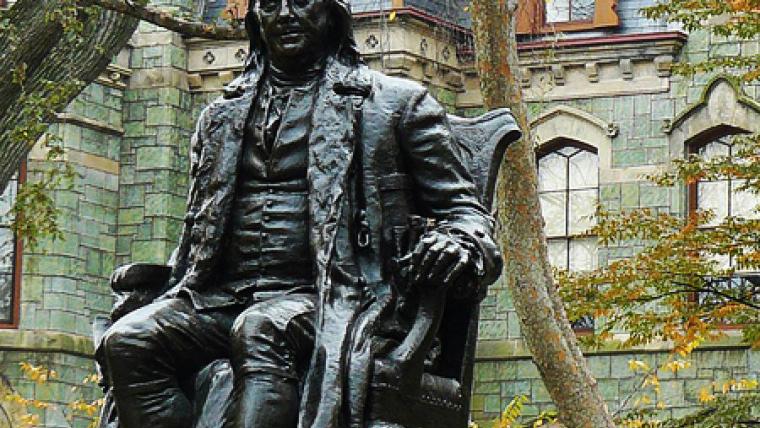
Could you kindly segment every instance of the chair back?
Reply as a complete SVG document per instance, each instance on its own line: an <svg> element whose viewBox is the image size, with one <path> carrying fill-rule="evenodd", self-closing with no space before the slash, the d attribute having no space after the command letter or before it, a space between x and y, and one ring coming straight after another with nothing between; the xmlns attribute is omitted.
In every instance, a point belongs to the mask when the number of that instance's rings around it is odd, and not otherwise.
<svg viewBox="0 0 760 428"><path fill-rule="evenodd" d="M522 133L509 109L496 109L476 118L464 118L450 115L449 120L455 137L464 150L470 172L477 186L482 203L488 209L494 211L494 196L498 174L507 148L522 137ZM469 418L479 317L479 300L468 305L450 305L454 308L448 308L441 328L442 332L451 331L455 324L466 323L466 335L448 339L451 344L447 347L452 351L461 349L461 356L457 355L460 369L459 380L461 391L464 418ZM465 420L457 422L457 426L467 426ZM462 332L461 328L453 330Z"/></svg>

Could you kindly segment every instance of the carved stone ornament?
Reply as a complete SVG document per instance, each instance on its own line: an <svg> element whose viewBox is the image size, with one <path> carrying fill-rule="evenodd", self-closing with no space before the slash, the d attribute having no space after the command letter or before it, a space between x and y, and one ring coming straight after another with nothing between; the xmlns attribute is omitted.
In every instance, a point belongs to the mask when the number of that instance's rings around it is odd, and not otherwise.
<svg viewBox="0 0 760 428"><path fill-rule="evenodd" d="M209 65L214 63L216 59L216 57L211 51L207 51L205 55L203 57L204 61Z"/></svg>

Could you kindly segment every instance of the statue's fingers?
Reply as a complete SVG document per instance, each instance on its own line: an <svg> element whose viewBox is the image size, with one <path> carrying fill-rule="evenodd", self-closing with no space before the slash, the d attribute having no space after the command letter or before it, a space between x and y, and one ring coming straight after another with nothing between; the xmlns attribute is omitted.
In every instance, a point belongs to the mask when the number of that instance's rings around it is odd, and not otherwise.
<svg viewBox="0 0 760 428"><path fill-rule="evenodd" d="M439 255L446 246L446 241L438 241L428 248L416 270L415 281L419 281L425 276L429 276L428 273L434 265L435 261L438 259Z"/></svg>
<svg viewBox="0 0 760 428"><path fill-rule="evenodd" d="M432 278L437 278L447 271L456 260L461 252L461 246L454 242L448 241L446 245L439 254L438 257L432 267L429 276Z"/></svg>
<svg viewBox="0 0 760 428"><path fill-rule="evenodd" d="M459 258L449 269L445 274L443 280L444 284L450 284L452 281L457 279L464 271L467 267L470 261L469 255L465 251Z"/></svg>
<svg viewBox="0 0 760 428"><path fill-rule="evenodd" d="M435 236L429 235L420 240L412 253L411 260L411 268L415 271L417 271L422 262L423 257L427 252L429 247L436 242Z"/></svg>

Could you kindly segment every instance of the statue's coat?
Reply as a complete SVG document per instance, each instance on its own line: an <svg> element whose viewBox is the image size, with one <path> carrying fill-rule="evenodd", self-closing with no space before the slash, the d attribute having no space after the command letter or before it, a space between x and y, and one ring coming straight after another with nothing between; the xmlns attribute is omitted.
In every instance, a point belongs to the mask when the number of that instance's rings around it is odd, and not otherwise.
<svg viewBox="0 0 760 428"><path fill-rule="evenodd" d="M492 237L493 219L478 201L474 185L451 134L444 110L419 84L374 72L363 66L347 66L334 59L328 62L316 100L310 136L308 165L310 240L315 261L319 296L314 353L301 404L300 427L361 427L373 353L374 321L383 310L389 291L389 232L398 220L412 213L437 220L440 230L458 235L476 250L476 272L483 283L491 283L500 270L500 258ZM187 216L177 252L170 284L197 292L212 286L234 195L245 122L263 72L255 67L227 86L224 96L204 109L191 143L191 178ZM407 212L383 212L383 196L395 191L410 192L416 206L407 206ZM355 244L360 210L366 212L369 239L367 246Z"/></svg>

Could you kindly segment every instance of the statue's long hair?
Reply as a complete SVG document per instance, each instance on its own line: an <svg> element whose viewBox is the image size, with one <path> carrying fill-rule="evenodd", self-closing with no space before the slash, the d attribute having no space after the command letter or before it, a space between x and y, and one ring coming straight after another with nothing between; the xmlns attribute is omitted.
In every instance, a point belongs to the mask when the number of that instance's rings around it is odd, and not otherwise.
<svg viewBox="0 0 760 428"><path fill-rule="evenodd" d="M350 6L346 0L327 0L329 4L329 9L332 16L331 22L334 27L327 33L338 37L331 37L326 41L331 44L328 52L345 65L354 66L362 63L353 34L353 19L351 13ZM257 0L250 0L245 19L245 26L250 42L249 55L245 66L246 71L253 69L262 70L268 60L267 48L263 42L260 31L260 23L255 9Z"/></svg>

